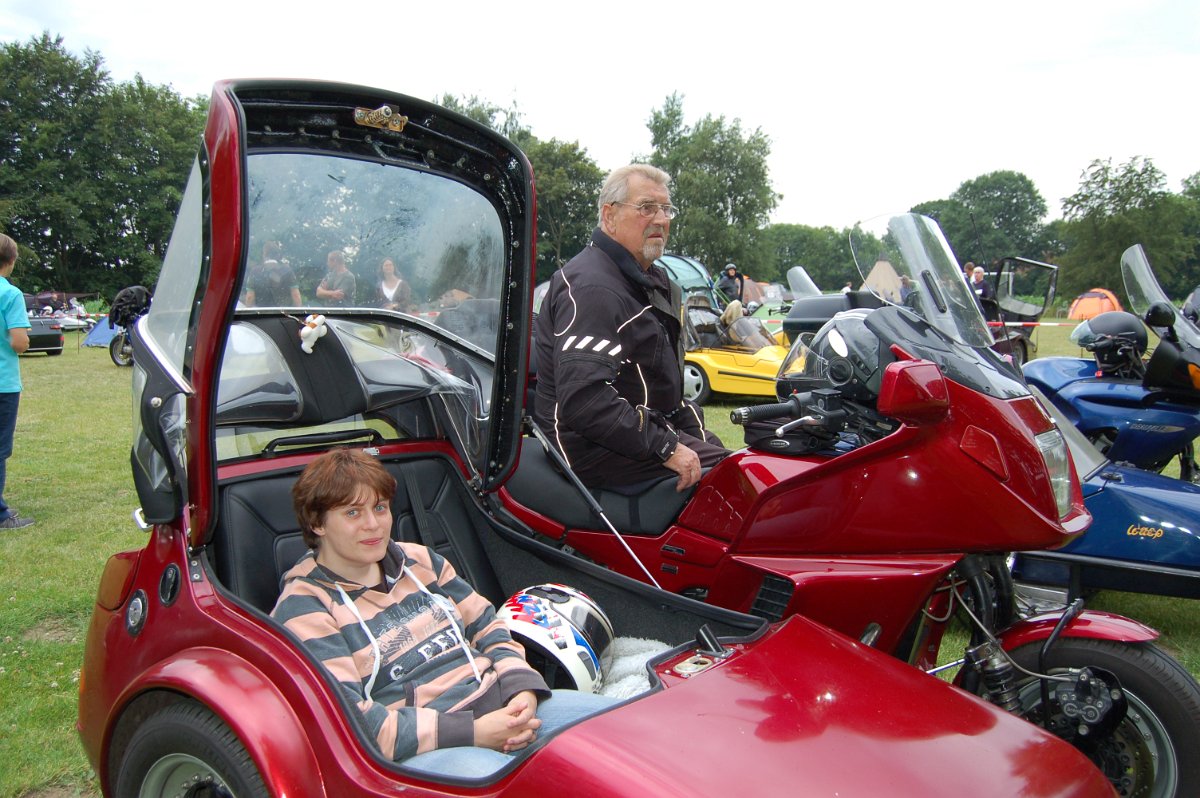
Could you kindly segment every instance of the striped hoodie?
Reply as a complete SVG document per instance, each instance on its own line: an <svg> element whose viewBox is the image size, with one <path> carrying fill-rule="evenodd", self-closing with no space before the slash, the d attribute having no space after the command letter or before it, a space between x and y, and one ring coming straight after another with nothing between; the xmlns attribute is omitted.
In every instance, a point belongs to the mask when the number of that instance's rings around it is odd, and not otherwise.
<svg viewBox="0 0 1200 798"><path fill-rule="evenodd" d="M392 542L382 563L385 582L373 588L347 581L321 568L311 550L285 575L283 591L272 613L332 675L362 714L368 731L384 754L397 761L435 749L473 745L473 719L500 708L519 692L532 689L541 700L551 695L542 677L525 662L523 648L512 639L504 623L495 617L495 608L454 571L448 560L418 544Z"/></svg>

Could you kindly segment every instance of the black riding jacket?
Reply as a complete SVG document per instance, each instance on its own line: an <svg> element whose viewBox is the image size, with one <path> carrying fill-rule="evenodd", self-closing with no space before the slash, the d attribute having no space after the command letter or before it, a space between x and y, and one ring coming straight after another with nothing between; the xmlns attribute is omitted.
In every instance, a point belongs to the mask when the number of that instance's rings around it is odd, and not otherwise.
<svg viewBox="0 0 1200 798"><path fill-rule="evenodd" d="M671 419L682 407L681 291L659 266L645 272L625 248L598 229L593 232L591 244L553 275L536 322L538 377L534 421L556 443L574 469L602 466L607 450L635 460L665 461L674 451L679 436Z"/></svg>

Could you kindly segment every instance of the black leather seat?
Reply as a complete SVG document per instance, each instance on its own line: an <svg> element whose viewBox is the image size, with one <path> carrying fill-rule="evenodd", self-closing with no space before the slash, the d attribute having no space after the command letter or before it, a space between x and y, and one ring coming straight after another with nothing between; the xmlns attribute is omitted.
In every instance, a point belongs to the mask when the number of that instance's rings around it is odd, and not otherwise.
<svg viewBox="0 0 1200 798"><path fill-rule="evenodd" d="M297 472L231 482L221 486L218 525L212 543L212 556L218 579L227 589L263 612L270 612L281 590L281 578L306 551L292 505L291 488L297 476ZM483 551L478 535L487 533L486 523L464 487L460 476L448 460L438 457L384 463L399 483L392 501L393 539L423 543L443 555L476 590L497 605L505 599L495 572Z"/></svg>
<svg viewBox="0 0 1200 798"><path fill-rule="evenodd" d="M505 486L514 499L524 506L559 522L569 529L602 530L607 529L579 491L559 470L537 439L524 438L519 463ZM677 477L671 476L642 485L605 489L594 488L590 491L616 529L622 533L654 536L664 532L675 521L693 491L676 492Z"/></svg>

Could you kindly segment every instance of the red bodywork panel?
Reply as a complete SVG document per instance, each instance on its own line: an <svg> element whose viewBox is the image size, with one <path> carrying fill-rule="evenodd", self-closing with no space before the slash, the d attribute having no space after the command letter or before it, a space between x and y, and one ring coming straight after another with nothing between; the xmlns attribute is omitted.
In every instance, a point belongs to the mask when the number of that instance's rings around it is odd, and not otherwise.
<svg viewBox="0 0 1200 798"><path fill-rule="evenodd" d="M1027 550L1062 546L1084 530L1090 521L1076 482L1072 510L1060 522L1041 456L1026 435L1050 429L1051 423L1031 397L1007 401L991 400L948 380L952 405L944 420L922 425L907 425L883 439L835 457L788 457L743 449L716 466L706 477L695 498L679 516L678 525L734 544L733 549L741 555L788 556L824 554L844 555ZM962 449L964 437L970 440L974 429L986 430L997 440L1009 476L1006 481Z"/></svg>
<svg viewBox="0 0 1200 798"><path fill-rule="evenodd" d="M364 752L338 704L312 666L273 627L229 604L204 577L185 579L179 597L169 608L152 601L145 627L137 637L125 630L122 613L94 613L84 674L104 674L81 693L80 726L86 753L104 784L109 777L107 749L113 721L131 698L157 690L192 696L214 710L246 744L273 795L392 796L402 789L409 795L547 795L560 793L565 783L576 796L657 796L739 794L794 794L800 781L806 793L854 796L980 793L996 795L1110 796L1107 780L1081 755L1066 744L991 705L955 691L927 675L798 617L753 643L735 646L730 657L695 675L683 676L672 668L694 654L681 652L656 668L665 689L577 725L544 742L518 767L483 790L425 783L394 770ZM162 528L142 555L133 588L153 595L163 569L170 563L188 567L183 536Z"/></svg>
<svg viewBox="0 0 1200 798"><path fill-rule="evenodd" d="M1085 610L1060 633L1063 638L1082 638L1137 643L1151 642L1159 637L1159 633L1152 628L1135 620L1101 611ZM1061 615L1052 613L1035 616L1021 621L1002 631L998 636L1006 650L1012 650L1023 645L1043 641L1048 638L1060 619Z"/></svg>

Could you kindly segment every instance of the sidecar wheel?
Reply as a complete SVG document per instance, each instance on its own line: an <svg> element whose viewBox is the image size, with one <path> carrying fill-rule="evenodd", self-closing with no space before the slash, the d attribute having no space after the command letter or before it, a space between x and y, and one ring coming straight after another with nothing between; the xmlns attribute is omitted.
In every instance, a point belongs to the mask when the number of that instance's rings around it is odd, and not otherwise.
<svg viewBox="0 0 1200 798"><path fill-rule="evenodd" d="M685 362L683 370L683 397L701 405L705 404L711 397L712 392L709 381L702 367L694 363Z"/></svg>
<svg viewBox="0 0 1200 798"><path fill-rule="evenodd" d="M1119 795L1153 798L1200 795L1200 686L1179 663L1152 644L1071 638L1057 642L1048 657L1047 666L1051 673L1090 666L1108 670L1117 676L1126 695L1128 710L1126 717L1108 739L1099 742L1089 756L1112 782ZM1009 653L1022 667L1037 671L1040 643L1020 647ZM1038 681L1030 680L1021 687L1022 708L1027 715L1041 703Z"/></svg>
<svg viewBox="0 0 1200 798"><path fill-rule="evenodd" d="M234 733L208 709L191 701L172 705L151 716L141 724L131 738L116 774L116 795L140 798L164 798L177 795L200 796L220 796L230 798L267 798L268 793L251 758Z"/></svg>

